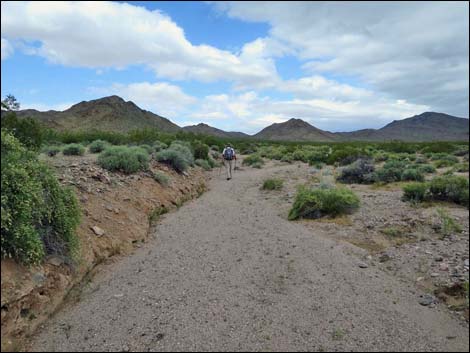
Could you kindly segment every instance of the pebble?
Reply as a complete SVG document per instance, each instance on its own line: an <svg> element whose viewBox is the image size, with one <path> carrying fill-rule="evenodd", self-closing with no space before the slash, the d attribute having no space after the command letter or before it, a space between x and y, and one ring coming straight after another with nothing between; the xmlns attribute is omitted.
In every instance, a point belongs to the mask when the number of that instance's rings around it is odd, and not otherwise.
<svg viewBox="0 0 470 353"><path fill-rule="evenodd" d="M368 265L366 263L362 263L362 262L357 265L361 268L368 268Z"/></svg>
<svg viewBox="0 0 470 353"><path fill-rule="evenodd" d="M97 226L93 226L92 228L91 226L92 231L98 236L102 236L105 232L104 230Z"/></svg>
<svg viewBox="0 0 470 353"><path fill-rule="evenodd" d="M434 296L427 294L426 294L421 297L423 298L420 298L419 303L420 304L423 306L430 306L436 302L436 298Z"/></svg>

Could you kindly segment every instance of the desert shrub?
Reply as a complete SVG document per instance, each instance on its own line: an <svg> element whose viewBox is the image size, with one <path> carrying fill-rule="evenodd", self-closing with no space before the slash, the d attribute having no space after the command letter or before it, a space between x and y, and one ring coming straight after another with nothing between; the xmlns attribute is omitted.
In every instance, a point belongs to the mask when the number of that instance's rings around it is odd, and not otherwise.
<svg viewBox="0 0 470 353"><path fill-rule="evenodd" d="M242 164L254 167L255 164L261 166L265 163L264 162L261 156L256 154L251 154L253 155L248 156L244 159Z"/></svg>
<svg viewBox="0 0 470 353"><path fill-rule="evenodd" d="M222 152L221 151L218 145L211 145L210 148L210 150L218 152Z"/></svg>
<svg viewBox="0 0 470 353"><path fill-rule="evenodd" d="M467 178L459 176L445 176L433 178L429 184L429 188L430 196L432 200L437 200L453 202L458 204L463 205L468 207L469 203L469 182Z"/></svg>
<svg viewBox="0 0 470 353"><path fill-rule="evenodd" d="M57 254L69 256L73 259L77 259L79 244L75 231L80 219L80 213L77 201L72 191L61 186L54 175L47 166L38 160L36 154L28 150L12 135L2 131L1 136L1 249L2 257L10 257L26 264L35 264L40 262L46 254Z"/></svg>
<svg viewBox="0 0 470 353"><path fill-rule="evenodd" d="M77 155L81 156L84 155L85 151L85 147L83 146L84 145L72 143L74 144L69 144L63 147L62 152L65 155Z"/></svg>
<svg viewBox="0 0 470 353"><path fill-rule="evenodd" d="M388 160L389 158L389 154L384 152L379 152L374 155L374 161L377 163L383 162Z"/></svg>
<svg viewBox="0 0 470 353"><path fill-rule="evenodd" d="M456 164L453 168L453 171L462 173L467 172L469 172L469 163L458 163L460 164Z"/></svg>
<svg viewBox="0 0 470 353"><path fill-rule="evenodd" d="M417 169L418 170L422 173L428 174L437 172L436 171L436 169L433 165L429 164L422 164L418 165L415 165Z"/></svg>
<svg viewBox="0 0 470 353"><path fill-rule="evenodd" d="M184 141L180 141L176 140L171 143L167 150L172 150L180 152L181 156L185 159L189 166L193 166L194 164L194 155L191 149L190 143Z"/></svg>
<svg viewBox="0 0 470 353"><path fill-rule="evenodd" d="M404 193L403 198L404 201L421 202L425 201L427 199L428 195L428 184L426 183L422 183L419 182L415 183L411 183L404 186L403 189Z"/></svg>
<svg viewBox="0 0 470 353"><path fill-rule="evenodd" d="M205 170L207 171L211 169L211 167L208 161L204 159L196 159L195 162L196 165L201 167Z"/></svg>
<svg viewBox="0 0 470 353"><path fill-rule="evenodd" d="M51 157L53 157L57 155L57 154L61 152L61 148L58 146L57 146L51 145L53 146L45 146L42 150L42 152Z"/></svg>
<svg viewBox="0 0 470 353"><path fill-rule="evenodd" d="M403 171L401 178L402 181L414 181L423 182L425 179L424 174L418 169L408 168Z"/></svg>
<svg viewBox="0 0 470 353"><path fill-rule="evenodd" d="M44 129L39 121L35 119L31 118L23 118L19 119L14 111L10 111L5 113L2 110L1 124L1 128L9 132L15 137L26 147L34 150L38 150L42 144L44 140L45 129Z"/></svg>
<svg viewBox="0 0 470 353"><path fill-rule="evenodd" d="M456 156L464 156L469 154L469 146L467 145L458 145L453 153Z"/></svg>
<svg viewBox="0 0 470 353"><path fill-rule="evenodd" d="M292 163L293 160L292 153L287 153L283 155L281 159L282 162Z"/></svg>
<svg viewBox="0 0 470 353"><path fill-rule="evenodd" d="M147 151L142 148L134 146L133 147L121 146L113 146L104 150L98 157L98 163L104 168L111 171L121 171L127 174L135 173L140 170L148 170L149 157Z"/></svg>
<svg viewBox="0 0 470 353"><path fill-rule="evenodd" d="M341 188L311 189L304 186L299 188L293 205L288 217L290 221L301 218L310 218L315 219L329 215L334 217L338 215L350 213L359 207L360 202L358 197L349 189Z"/></svg>
<svg viewBox="0 0 470 353"><path fill-rule="evenodd" d="M427 162L427 158L423 156L417 156L415 160L415 163L418 164L426 164Z"/></svg>
<svg viewBox="0 0 470 353"><path fill-rule="evenodd" d="M214 168L218 166L218 162L211 157L209 155L209 158L207 159L208 165L209 163L210 168Z"/></svg>
<svg viewBox="0 0 470 353"><path fill-rule="evenodd" d="M141 144L143 145L139 145L139 147L147 152L147 154L151 154L154 150L154 147L151 146L147 144Z"/></svg>
<svg viewBox="0 0 470 353"><path fill-rule="evenodd" d="M347 165L352 163L360 158L368 157L368 153L363 150L351 147L346 147L333 151L332 155L329 155L327 159L327 163L331 165L337 163L340 165Z"/></svg>
<svg viewBox="0 0 470 353"><path fill-rule="evenodd" d="M326 163L328 159L328 155L327 151L323 150L316 150L308 152L306 157L309 164L312 165L316 163Z"/></svg>
<svg viewBox="0 0 470 353"><path fill-rule="evenodd" d="M274 178L269 178L271 179L267 179L263 182L262 189L267 190L278 190L282 188L283 186L283 181L282 179Z"/></svg>
<svg viewBox="0 0 470 353"><path fill-rule="evenodd" d="M161 172L154 172L153 175L154 180L156 181L163 186L168 186L170 179L170 177L165 174Z"/></svg>
<svg viewBox="0 0 470 353"><path fill-rule="evenodd" d="M162 150L167 148L168 146L168 145L160 141L155 141L153 144L153 148L154 152L158 152Z"/></svg>
<svg viewBox="0 0 470 353"><path fill-rule="evenodd" d="M254 162L256 163L252 163L251 166L253 168L261 169L264 164L264 162Z"/></svg>
<svg viewBox="0 0 470 353"><path fill-rule="evenodd" d="M196 159L200 159L204 160L208 159L209 148L210 147L205 144L199 142L195 142L192 146L194 151L194 158Z"/></svg>
<svg viewBox="0 0 470 353"><path fill-rule="evenodd" d="M88 148L90 153L99 153L103 151L106 147L110 146L110 145L107 141L101 140L95 140L90 144Z"/></svg>
<svg viewBox="0 0 470 353"><path fill-rule="evenodd" d="M434 161L434 166L437 168L441 168L450 167L456 164L457 162L447 159L442 159Z"/></svg>
<svg viewBox="0 0 470 353"><path fill-rule="evenodd" d="M374 179L379 182L388 183L400 181L403 173L406 168L407 164L402 161L393 160L389 160L391 161L387 161L383 167L375 172Z"/></svg>
<svg viewBox="0 0 470 353"><path fill-rule="evenodd" d="M186 171L191 164L188 160L187 156L185 156L184 152L170 148L165 150L158 152L156 156L157 161L168 164L175 170L181 173L182 172Z"/></svg>
<svg viewBox="0 0 470 353"><path fill-rule="evenodd" d="M355 162L349 166L345 167L341 172L337 179L339 182L352 184L350 183L366 184L374 182L374 165L370 159L360 159Z"/></svg>
<svg viewBox="0 0 470 353"><path fill-rule="evenodd" d="M440 208L439 207L436 211L440 219L441 224L439 232L441 233L443 238L449 236L454 233L460 233L462 232L462 228L444 209Z"/></svg>

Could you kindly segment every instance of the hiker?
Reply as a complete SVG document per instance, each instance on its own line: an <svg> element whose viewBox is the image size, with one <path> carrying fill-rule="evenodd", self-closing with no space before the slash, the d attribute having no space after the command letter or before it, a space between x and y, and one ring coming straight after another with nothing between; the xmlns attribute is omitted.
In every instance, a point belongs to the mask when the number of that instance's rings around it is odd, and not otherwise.
<svg viewBox="0 0 470 353"><path fill-rule="evenodd" d="M222 153L222 158L224 159L224 163L227 173L227 180L230 180L232 177L232 161L237 159L236 158L235 151L231 146L230 144L227 144Z"/></svg>

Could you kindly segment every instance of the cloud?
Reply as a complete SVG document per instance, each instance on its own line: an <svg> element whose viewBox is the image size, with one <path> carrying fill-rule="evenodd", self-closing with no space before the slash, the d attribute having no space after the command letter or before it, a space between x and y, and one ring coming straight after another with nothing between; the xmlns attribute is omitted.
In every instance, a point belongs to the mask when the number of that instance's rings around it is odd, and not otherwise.
<svg viewBox="0 0 470 353"><path fill-rule="evenodd" d="M462 116L468 116L469 103L469 6L468 2L288 2L252 2L248 4L241 2L218 2L213 6L232 17L247 21L268 22L271 26L269 38L291 48L300 60L307 61L303 68L315 75L327 72L355 77L375 90L385 93L396 99L405 99L410 102L431 106L432 109Z"/></svg>
<svg viewBox="0 0 470 353"><path fill-rule="evenodd" d="M259 49L259 42L245 44L240 53L234 53L207 45L193 45L187 39L183 30L171 18L159 11L151 11L145 8L125 3L104 2L2 2L1 29L3 38L22 41L28 53L41 56L53 63L75 67L84 67L98 69L110 67L123 69L131 65L141 64L152 68L159 77L180 80L194 79L204 82L223 80L235 83L238 87L253 86L259 87L272 86L277 77L274 61ZM2 56L4 44L2 39ZM34 45L29 42L40 43Z"/></svg>
<svg viewBox="0 0 470 353"><path fill-rule="evenodd" d="M4 60L11 56L13 54L14 50L12 46L9 42L9 41L3 38L1 38L1 60Z"/></svg>
<svg viewBox="0 0 470 353"><path fill-rule="evenodd" d="M185 113L189 107L197 102L196 98L184 93L180 87L164 82L151 83L147 82L138 82L140 83L122 84L116 83L108 87L92 87L88 89L91 93L103 95L117 95L126 100L134 101L140 108L149 110L157 114L165 117L174 119Z"/></svg>
<svg viewBox="0 0 470 353"><path fill-rule="evenodd" d="M322 95L315 97L315 93L298 98L288 99L275 99L268 96L262 96L253 91L242 93L232 94L208 95L194 106L191 114L187 115L185 121L200 122L201 120L219 128L231 131L235 130L250 133L255 133L270 124L285 121L291 118L300 118L322 129L333 131L348 131L360 128L379 128L393 120L403 119L430 109L428 106L409 103L404 100L395 100L368 92L362 93L352 92L351 95L359 99L332 99ZM344 86L338 83L335 89L335 82L317 77L316 80L328 86L327 90L341 90ZM311 82L309 77L306 82ZM294 86L294 90L300 88Z"/></svg>
<svg viewBox="0 0 470 353"><path fill-rule="evenodd" d="M76 103L65 102L61 103L51 104L46 104L38 102L34 102L30 103L26 102L28 103L22 103L21 105L21 109L34 109L40 111L50 111L48 110L62 111L66 110Z"/></svg>

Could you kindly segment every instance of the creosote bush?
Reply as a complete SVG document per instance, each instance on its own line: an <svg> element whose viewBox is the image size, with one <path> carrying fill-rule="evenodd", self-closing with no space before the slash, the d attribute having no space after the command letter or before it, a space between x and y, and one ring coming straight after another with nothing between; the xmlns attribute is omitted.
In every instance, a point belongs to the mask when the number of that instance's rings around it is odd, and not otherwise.
<svg viewBox="0 0 470 353"><path fill-rule="evenodd" d="M244 159L242 164L245 165L251 166L255 168L261 167L264 163L263 158L259 155L255 154L251 154L253 155L250 155Z"/></svg>
<svg viewBox="0 0 470 353"><path fill-rule="evenodd" d="M305 186L299 188L293 205L288 217L290 221L301 218L307 218L316 219L326 216L330 216L334 217L343 214L347 214L352 212L358 208L360 204L359 198L350 190L345 188L338 188L312 189Z"/></svg>
<svg viewBox="0 0 470 353"><path fill-rule="evenodd" d="M267 179L263 182L262 189L265 190L278 190L282 188L283 186L283 180L278 178L269 178L271 179Z"/></svg>
<svg viewBox="0 0 470 353"><path fill-rule="evenodd" d="M98 163L104 168L111 171L120 171L129 174L148 169L149 157L147 151L139 147L133 146L134 147L120 146L112 146L104 150L98 157Z"/></svg>
<svg viewBox="0 0 470 353"><path fill-rule="evenodd" d="M154 172L153 175L154 180L156 181L163 186L167 186L169 185L170 177L165 174L161 172Z"/></svg>
<svg viewBox="0 0 470 353"><path fill-rule="evenodd" d="M80 220L80 210L74 194L71 190L61 186L54 175L47 166L38 160L36 153L28 150L15 138L2 130L1 135L1 248L2 258L9 257L25 264L38 264L47 254L57 254L69 257L74 260L78 259L79 242L75 232Z"/></svg>
<svg viewBox="0 0 470 353"><path fill-rule="evenodd" d="M95 140L88 146L90 154L91 153L99 153L103 151L106 147L110 146L110 145L107 141L99 140Z"/></svg>
<svg viewBox="0 0 470 353"><path fill-rule="evenodd" d="M348 166L343 169L337 179L339 182L353 184L351 183L365 184L369 184L374 182L374 165L370 159L360 159Z"/></svg>
<svg viewBox="0 0 470 353"><path fill-rule="evenodd" d="M84 155L85 151L85 147L83 146L84 145L72 143L74 144L69 144L63 147L62 152L65 155L76 155L80 156Z"/></svg>
<svg viewBox="0 0 470 353"><path fill-rule="evenodd" d="M196 165L201 167L205 170L207 171L211 169L211 167L208 161L209 160L201 159L196 159L195 162Z"/></svg>

